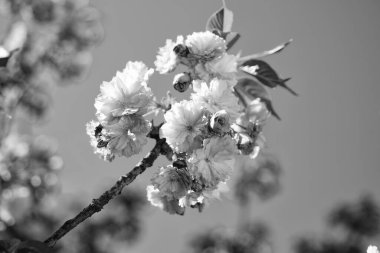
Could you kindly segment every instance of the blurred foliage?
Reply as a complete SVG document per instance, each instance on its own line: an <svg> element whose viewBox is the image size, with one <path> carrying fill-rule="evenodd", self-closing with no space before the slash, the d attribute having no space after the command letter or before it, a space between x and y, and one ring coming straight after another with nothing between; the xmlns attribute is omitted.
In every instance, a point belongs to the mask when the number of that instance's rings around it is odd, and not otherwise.
<svg viewBox="0 0 380 253"><path fill-rule="evenodd" d="M343 203L334 208L330 214L328 220L328 229L333 233L320 239L314 238L302 237L295 243L294 247L295 253L355 253L364 252L367 247L367 240L380 234L380 208L371 195L364 195L355 203Z"/></svg>
<svg viewBox="0 0 380 253"><path fill-rule="evenodd" d="M109 204L99 217L95 217L83 223L80 227L69 234L65 239L60 242L48 252L67 253L106 253L121 252L139 239L142 223L140 217L143 208L146 203L145 197L142 191L129 189ZM0 232L0 238L8 240L3 242L8 243L15 238L25 242L28 242L46 237L52 233L68 215L72 215L78 212L83 207L85 203L81 203L76 199L70 199L67 203L59 201L57 196L51 194L41 199L39 203L31 205L26 208L23 206L24 202L18 202L14 204L14 210L24 209L22 214L21 212L13 224L5 224Z"/></svg>
<svg viewBox="0 0 380 253"><path fill-rule="evenodd" d="M43 116L50 103L50 86L57 84L64 84L71 83L84 74L92 62L91 48L102 39L103 33L99 15L96 9L91 6L88 0L25 0L21 1L13 0L0 0L1 9L7 24L7 29L0 43L0 81L0 94L3 95L5 90L11 90L18 95L11 104L7 106L0 104L1 108L11 115L16 105L28 110L29 114L39 117Z"/></svg>
<svg viewBox="0 0 380 253"><path fill-rule="evenodd" d="M57 194L59 187L59 173L64 161L58 156L56 146L46 137L20 134L15 130L21 116L31 116L35 119L43 118L51 103L51 87L73 83L85 74L92 61L91 49L101 41L103 32L98 11L92 6L89 0L0 0L0 11L5 30L0 39L0 239L0 252L74 252L109 253L116 252L137 240L141 230L140 212L145 203L145 196L135 190L129 190L111 203L102 213L101 217L96 217L85 223L64 241L48 251L46 245L35 240L41 240L52 233L68 215L77 213L84 205L76 199L62 202ZM27 114L18 114L20 108ZM23 127L32 128L33 124Z"/></svg>
<svg viewBox="0 0 380 253"><path fill-rule="evenodd" d="M191 252L196 253L249 253L272 252L271 247L269 228L263 223L255 223L249 222L235 231L230 231L226 229L211 229L197 235L190 241Z"/></svg>
<svg viewBox="0 0 380 253"><path fill-rule="evenodd" d="M269 227L263 222L252 222L249 217L241 217L243 220L236 230L218 229L212 229L194 236L189 245L191 250L190 251L194 253L268 253L273 252ZM238 169L240 173L234 185L234 192L240 209L244 209L251 204L251 198L255 196L262 200L267 200L279 193L280 187L280 177L282 172L282 168L276 156L271 153L267 150L261 150L255 159L245 156L236 159L235 167Z"/></svg>
<svg viewBox="0 0 380 253"><path fill-rule="evenodd" d="M56 246L57 252L68 253L74 253L78 252L89 253L113 253L122 252L132 244L138 241L141 231L142 219L141 221L142 210L146 203L146 198L144 192L139 190L127 189L119 197L114 199L102 212L102 214L82 223L78 229L69 233L65 239ZM80 209L74 207L73 214L78 212ZM63 217L59 220L64 220Z"/></svg>
<svg viewBox="0 0 380 253"><path fill-rule="evenodd" d="M33 215L33 208L39 204L45 196L57 190L58 176L58 172L62 167L63 163L61 158L57 155L55 146L47 137L41 136L35 138L28 136L19 136L15 134L10 134L3 142L0 148L0 232L9 226L13 227L16 222L24 219L26 215ZM43 219L37 215L36 219Z"/></svg>
<svg viewBox="0 0 380 253"><path fill-rule="evenodd" d="M276 195L280 189L280 178L282 170L281 166L277 158L271 153L263 149L254 160L249 157L241 157L241 159L237 159L237 166L239 169L240 174L235 184L235 188L234 189L235 195L241 204L247 203L252 195L256 196L262 200L266 200Z"/></svg>

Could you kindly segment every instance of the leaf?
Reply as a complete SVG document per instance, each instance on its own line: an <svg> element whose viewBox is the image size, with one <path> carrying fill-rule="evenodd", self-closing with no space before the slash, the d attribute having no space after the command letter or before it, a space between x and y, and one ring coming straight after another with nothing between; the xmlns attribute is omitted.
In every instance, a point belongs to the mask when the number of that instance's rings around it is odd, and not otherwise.
<svg viewBox="0 0 380 253"><path fill-rule="evenodd" d="M212 14L208 20L206 26L206 30L213 32L216 30L217 31L221 33L223 32L226 33L231 31L233 22L233 12L224 6L219 10Z"/></svg>
<svg viewBox="0 0 380 253"><path fill-rule="evenodd" d="M50 253L51 251L49 247L47 245L42 242L36 241L25 241L20 243L14 252L15 253Z"/></svg>
<svg viewBox="0 0 380 253"><path fill-rule="evenodd" d="M236 93L239 98L243 103L246 107L249 103L249 102L257 98L261 98L260 99L266 106L270 113L274 116L279 120L281 120L281 119L275 110L270 99L270 97L264 86L262 85L258 82L252 79L248 78L243 78L238 81L238 82L234 87Z"/></svg>
<svg viewBox="0 0 380 253"><path fill-rule="evenodd" d="M237 42L241 35L235 32L231 32L232 28L233 20L233 12L227 8L225 4L223 4L224 6L219 10L213 14L211 16L208 20L206 26L206 30L210 31L219 36L223 38L226 42L226 49L227 51Z"/></svg>
<svg viewBox="0 0 380 253"><path fill-rule="evenodd" d="M242 63L241 65L243 68L239 68L243 71L257 78L262 84L271 88L276 88L274 87L280 86L286 89L294 95L297 96L298 94L285 84L291 78L281 79L276 72L269 64L264 61L255 59L251 59ZM243 67L256 67L256 72L248 71L247 72L247 68Z"/></svg>
<svg viewBox="0 0 380 253"><path fill-rule="evenodd" d="M260 58L268 56L274 54L279 53L289 45L293 40L294 39L290 39L290 40L270 50L265 51L263 52L250 55L243 57L238 60L241 62L248 61L248 60Z"/></svg>

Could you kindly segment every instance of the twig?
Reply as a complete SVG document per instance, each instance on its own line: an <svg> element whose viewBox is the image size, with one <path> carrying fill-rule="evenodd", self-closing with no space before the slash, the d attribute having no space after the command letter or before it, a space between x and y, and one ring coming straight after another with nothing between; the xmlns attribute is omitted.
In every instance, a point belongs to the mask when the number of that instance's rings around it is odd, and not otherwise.
<svg viewBox="0 0 380 253"><path fill-rule="evenodd" d="M91 203L72 219L68 220L55 232L47 239L44 241L49 247L53 247L57 241L74 228L78 225L97 212L100 212L105 205L112 199L121 194L123 188L133 182L137 176L143 173L147 168L152 166L154 162L163 151L163 150L167 144L164 139L159 139L158 135L155 134L157 127L154 127L148 136L157 140L156 144L147 156L143 158L141 162L136 165L129 173L123 176L108 190L102 194L99 198L95 199Z"/></svg>
<svg viewBox="0 0 380 253"><path fill-rule="evenodd" d="M225 0L222 0L223 8L227 8L226 5L226 4Z"/></svg>

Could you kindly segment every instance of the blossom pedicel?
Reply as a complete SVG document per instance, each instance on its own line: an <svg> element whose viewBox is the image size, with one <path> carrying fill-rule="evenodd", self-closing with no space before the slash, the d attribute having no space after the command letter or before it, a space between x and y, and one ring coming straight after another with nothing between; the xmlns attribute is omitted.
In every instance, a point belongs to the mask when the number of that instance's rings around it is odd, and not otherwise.
<svg viewBox="0 0 380 253"><path fill-rule="evenodd" d="M104 160L111 161L118 156L128 157L140 153L152 131L157 131L147 118L153 111L156 116L158 111L164 111L164 122L158 126L160 135L154 139L164 142L167 146L165 154L170 163L166 166L160 168L147 188L147 199L155 206L172 214L184 215L186 206L196 208L201 211L209 199L219 198L221 192L225 192L228 188L226 184L235 169L241 169L235 159L242 155L255 160L263 144L262 128L271 114L279 118L272 105L269 95L264 86L272 88L278 86L289 88L284 83L289 79L280 79L277 73L266 63L258 58L279 52L290 43L286 43L266 52L249 56L232 55L227 52L236 42L240 35L231 31L233 15L225 6L208 19L207 31L195 32L185 37L179 35L175 41L168 39L163 47L159 48L157 57L154 63L156 71L163 75L174 72L181 64L186 70L175 75L172 85L167 85L168 90L172 87L179 92L188 93L189 100L176 101L170 96L158 102L148 85L149 78L154 71L141 62L128 62L124 70L120 72L109 82L104 82L100 88L100 93L95 101L97 121L92 121L87 124L87 130L96 154L100 155Z"/></svg>

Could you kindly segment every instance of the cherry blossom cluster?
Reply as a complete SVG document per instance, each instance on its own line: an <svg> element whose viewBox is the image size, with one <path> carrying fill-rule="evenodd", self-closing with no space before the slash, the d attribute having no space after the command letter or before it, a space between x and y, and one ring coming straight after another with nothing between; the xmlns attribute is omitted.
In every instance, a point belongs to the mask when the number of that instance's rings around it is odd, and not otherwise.
<svg viewBox="0 0 380 253"><path fill-rule="evenodd" d="M165 140L172 150L173 156L169 156L170 164L159 169L147 189L147 196L152 205L156 206L172 214L184 214L186 207L197 208L201 211L206 203L213 198L218 198L221 192L228 190L226 183L238 165L234 162L242 155L254 160L264 143L262 128L271 114L277 116L263 85L274 86L273 79L280 86L285 87L285 80L280 79L272 68L266 68L262 60L253 61L255 57L242 57L227 52L239 36L231 32L232 12L224 7L212 16L208 22L206 31L193 33L187 36L178 36L175 41L168 39L163 47L159 48L155 63L155 70L161 74L167 74L176 71L180 65L184 71L175 75L173 79L173 87L176 91L189 93L187 100L177 101L170 95L158 102L148 85L149 79L154 71L141 62L128 62L125 68L109 82L103 82L100 87L100 93L95 100L95 104L97 121L92 121L87 124L87 132L96 153L106 161L111 161L117 156L129 157L139 153L147 142L147 135L153 126L147 117L163 112L164 121L160 128L159 137ZM269 75L272 79L266 82L259 79ZM283 45L268 54L282 51Z"/></svg>

